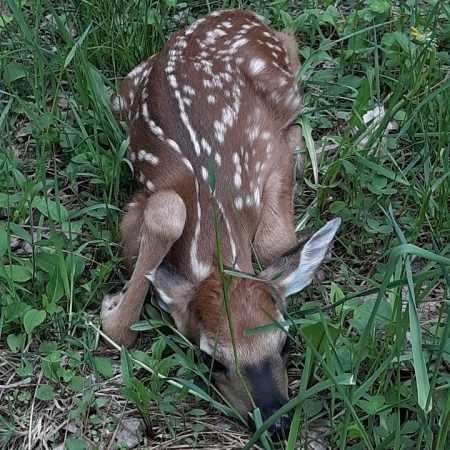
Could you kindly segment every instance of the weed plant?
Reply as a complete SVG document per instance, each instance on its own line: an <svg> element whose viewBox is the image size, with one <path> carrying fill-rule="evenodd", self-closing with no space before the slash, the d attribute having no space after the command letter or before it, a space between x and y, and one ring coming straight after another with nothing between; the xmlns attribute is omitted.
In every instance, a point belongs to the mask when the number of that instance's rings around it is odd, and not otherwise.
<svg viewBox="0 0 450 450"><path fill-rule="evenodd" d="M114 448L134 445L120 430L134 417L143 417L134 444L152 448L274 448L264 431L286 410L294 410L293 429L281 448L312 448L319 443L332 449L450 449L450 325L447 320L450 295L450 5L440 0L393 2L388 0L318 1L98 0L94 1L9 0L0 4L0 386L0 447L5 448L54 448L62 442L67 449ZM159 50L172 33L215 8L240 7L260 12L275 29L288 28L296 37L303 66L299 77L305 93L301 121L309 154L304 179L297 180L295 204L299 232L338 215L343 219L324 284L311 287L288 304L288 322L293 343L288 367L292 401L250 437L232 410L212 387L206 367L196 361L197 350L176 331L169 316L149 301L138 329L143 331L134 352L108 350L99 340L99 310L103 294L122 288L126 276L122 268L119 228L122 210L134 189L124 127L115 122L109 110L109 95L137 64ZM384 113L369 121L368 114L381 107Z"/></svg>

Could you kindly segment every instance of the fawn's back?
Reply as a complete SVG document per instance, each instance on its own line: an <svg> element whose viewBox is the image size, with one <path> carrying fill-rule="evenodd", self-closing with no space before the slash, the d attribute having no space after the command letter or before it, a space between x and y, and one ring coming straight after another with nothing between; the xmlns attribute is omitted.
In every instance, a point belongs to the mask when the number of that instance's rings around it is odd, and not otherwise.
<svg viewBox="0 0 450 450"><path fill-rule="evenodd" d="M144 62L131 72L121 85L121 107L126 110L130 139L129 158L133 164L136 178L142 191L149 194L159 190L172 189L178 193L186 204L187 218L183 235L173 246L167 258L190 279L198 283L206 278L215 264L216 251L214 217L212 212L210 175L215 174L215 198L217 202L225 265L252 274L251 244L258 229L265 201L288 204L282 209L292 211L292 175L293 153L286 140L285 131L299 111L301 102L295 78L299 65L294 42L290 36L272 31L261 23L259 16L250 12L236 10L213 13L172 36L160 53ZM295 244L292 231L286 232L287 223L282 223L278 238L286 243L286 249ZM264 249L262 256L263 263L271 262L275 257ZM291 213L289 218L281 218L281 222L293 221Z"/></svg>

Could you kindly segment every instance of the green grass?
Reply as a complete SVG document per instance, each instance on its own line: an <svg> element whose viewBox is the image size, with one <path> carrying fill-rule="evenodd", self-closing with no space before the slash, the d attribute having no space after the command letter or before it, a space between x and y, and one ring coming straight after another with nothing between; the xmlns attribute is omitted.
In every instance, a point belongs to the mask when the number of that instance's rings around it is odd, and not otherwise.
<svg viewBox="0 0 450 450"><path fill-rule="evenodd" d="M86 442L106 444L125 416L143 417L142 444L162 448L192 447L249 448L254 443L271 449L267 438L260 440L267 422L251 438L237 422L223 429L224 414L235 415L210 385L207 371L196 363L196 349L174 330L168 315L149 303L144 314L151 319L137 325L143 331L135 353L108 351L99 342L99 309L103 295L122 286L126 275L122 269L119 227L123 207L134 189L126 153L125 130L116 124L108 108L110 89L116 91L120 80L139 62L160 49L171 33L185 26L176 17L189 6L188 23L218 7L245 7L262 13L275 29L289 28L297 38L303 66L304 106L301 118L308 147L329 146L318 158L318 183L314 180L312 164L306 166L305 180L299 180L295 202L299 227L320 225L323 220L339 215L343 220L325 284L309 288L300 298L314 301L299 305L295 302L289 307L293 344L289 365L292 395L287 408L295 410L295 425L284 448L305 448L316 439L336 449L448 449L450 421L450 325L447 319L450 295L450 8L446 2L368 0L352 5L311 0L301 2L273 1L149 1L50 2L43 0L7 1L0 9L0 257L0 445L4 448L25 448L45 438L49 448L65 441L67 449L85 449ZM386 111L380 127L363 123L362 116L380 104ZM384 137L388 123L395 121L398 128Z"/></svg>

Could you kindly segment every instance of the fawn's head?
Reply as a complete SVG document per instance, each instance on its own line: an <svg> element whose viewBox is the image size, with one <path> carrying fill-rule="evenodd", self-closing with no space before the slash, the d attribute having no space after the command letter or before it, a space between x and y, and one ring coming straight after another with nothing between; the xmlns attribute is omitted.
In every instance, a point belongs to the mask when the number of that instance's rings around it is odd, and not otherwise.
<svg viewBox="0 0 450 450"><path fill-rule="evenodd" d="M266 420L288 401L288 383L286 365L289 348L287 327L275 326L264 332L246 335L247 330L284 321L284 301L286 297L300 291L310 284L329 250L329 246L340 224L340 219L335 219L278 259L256 277L225 277L225 290L219 272L215 271L197 286L186 279L172 266L165 262L148 275L159 296L161 304L170 311L180 332L200 347L202 361L210 368L216 385L223 395L244 418L257 407L261 410L262 418ZM272 435L279 435L289 430L291 419L289 413L273 424L269 430ZM224 291L227 298L231 321L229 321L224 298ZM236 369L238 363L240 375Z"/></svg>

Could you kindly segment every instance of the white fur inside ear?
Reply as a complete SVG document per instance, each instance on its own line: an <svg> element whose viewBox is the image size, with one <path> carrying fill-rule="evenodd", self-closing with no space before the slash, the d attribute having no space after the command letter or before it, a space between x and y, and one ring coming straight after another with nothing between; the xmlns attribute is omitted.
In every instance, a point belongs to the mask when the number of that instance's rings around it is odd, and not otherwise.
<svg viewBox="0 0 450 450"><path fill-rule="evenodd" d="M165 292L161 290L157 290L157 300L160 307L164 310L170 313L170 306L174 301L173 299L168 296Z"/></svg>
<svg viewBox="0 0 450 450"><path fill-rule="evenodd" d="M315 273L321 264L327 253L329 246L337 231L341 222L340 217L329 222L311 237L302 249L299 264L296 270L285 279L282 284L285 288L285 296L287 297L302 290L311 283Z"/></svg>
<svg viewBox="0 0 450 450"><path fill-rule="evenodd" d="M157 288L154 283L155 283L155 276L157 268L155 268L145 275L148 280L152 283L156 291L158 304L164 310L170 313L170 306L174 301L173 299L162 290Z"/></svg>
<svg viewBox="0 0 450 450"><path fill-rule="evenodd" d="M149 273L145 275L147 279L149 279L152 284L155 282L155 276L157 268L153 268Z"/></svg>

